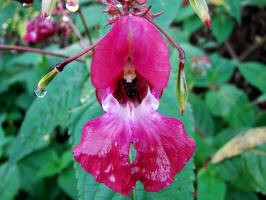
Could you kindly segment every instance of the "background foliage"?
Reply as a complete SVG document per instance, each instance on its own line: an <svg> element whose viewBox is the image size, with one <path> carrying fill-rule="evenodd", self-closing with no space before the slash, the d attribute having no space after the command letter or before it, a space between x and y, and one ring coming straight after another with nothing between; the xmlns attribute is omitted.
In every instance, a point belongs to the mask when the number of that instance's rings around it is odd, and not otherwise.
<svg viewBox="0 0 266 200"><path fill-rule="evenodd" d="M213 26L211 31L199 20L190 6L184 6L181 0L149 0L148 4L153 4L152 11L156 13L165 10L165 14L155 19L165 30L179 42L186 52L186 73L190 90L188 108L183 117L179 114L175 93L175 79L177 71L178 54L170 45L172 73L168 88L164 91L159 110L163 115L177 117L182 120L189 135L195 139L197 143L194 159L189 162L181 173L176 176L174 184L156 193L144 192L141 182L137 184L137 200L168 199L197 200L258 200L266 196L266 143L246 149L234 157L230 154L234 149L226 148L227 158L214 164L211 160L217 151L233 138L255 127L262 127L266 125L266 115L265 106L266 96L265 37L266 29L265 0L209 0ZM37 99L33 92L40 78L63 59L38 54L7 51L0 51L0 200L21 199L88 199L93 200L116 199L130 199L114 192L103 185L95 182L94 178L73 161L71 150L80 140L82 126L89 120L98 116L102 113L94 95L94 90L90 82L89 57L82 57L88 61L86 65L75 62L71 63L48 87L48 93L44 99ZM26 29L25 21L40 11L41 1L35 0L33 7L26 9L17 2L4 0L0 2L0 44L25 45L71 55L81 50L77 37L63 36L59 33L41 44L26 44L22 39ZM107 21L106 15L102 14L103 6L91 0L82 0L81 8L94 39L105 34L109 28L103 29ZM84 34L85 30L78 15L74 12L71 16L79 30ZM201 65L192 59L199 56L209 56L210 63ZM249 141L252 137L244 137L244 141ZM99 27L95 34L95 25ZM264 140L266 134L264 129Z"/></svg>

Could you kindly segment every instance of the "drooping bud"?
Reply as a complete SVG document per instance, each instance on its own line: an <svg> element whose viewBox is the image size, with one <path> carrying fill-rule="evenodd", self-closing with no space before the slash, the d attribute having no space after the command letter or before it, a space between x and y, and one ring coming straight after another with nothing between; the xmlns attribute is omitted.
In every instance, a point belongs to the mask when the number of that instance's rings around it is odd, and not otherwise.
<svg viewBox="0 0 266 200"><path fill-rule="evenodd" d="M197 14L203 22L211 28L211 20L210 18L207 4L205 0L189 0L191 5Z"/></svg>
<svg viewBox="0 0 266 200"><path fill-rule="evenodd" d="M176 87L177 98L180 111L183 116L186 106L188 97L188 89L185 76L184 64L184 60L181 60L179 64L179 68L177 80Z"/></svg>
<svg viewBox="0 0 266 200"><path fill-rule="evenodd" d="M79 7L79 0L67 0L66 3L66 7L70 12L74 12L78 11Z"/></svg>
<svg viewBox="0 0 266 200"><path fill-rule="evenodd" d="M48 85L55 77L59 71L58 72L57 68L54 68L53 70L48 73L39 81L38 85L35 90L35 94L39 97L41 98L45 96L47 92L46 89L46 88Z"/></svg>
<svg viewBox="0 0 266 200"><path fill-rule="evenodd" d="M56 4L57 0L42 0L42 5L41 16L42 18L46 18L50 17L54 8Z"/></svg>

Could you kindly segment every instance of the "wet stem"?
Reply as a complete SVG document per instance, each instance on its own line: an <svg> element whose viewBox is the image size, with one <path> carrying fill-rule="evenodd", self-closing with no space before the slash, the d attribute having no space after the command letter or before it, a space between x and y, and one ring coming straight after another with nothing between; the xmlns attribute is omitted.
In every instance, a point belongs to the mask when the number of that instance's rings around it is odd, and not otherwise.
<svg viewBox="0 0 266 200"><path fill-rule="evenodd" d="M132 164L133 163L133 159L132 152L133 145L130 145L129 158L130 163ZM131 198L132 200L136 200L136 191L134 188L131 193Z"/></svg>

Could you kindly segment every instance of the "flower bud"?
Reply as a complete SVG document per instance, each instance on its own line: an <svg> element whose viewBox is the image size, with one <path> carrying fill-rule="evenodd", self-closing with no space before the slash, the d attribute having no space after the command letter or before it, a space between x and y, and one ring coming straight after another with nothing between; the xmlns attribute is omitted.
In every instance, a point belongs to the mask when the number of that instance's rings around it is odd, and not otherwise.
<svg viewBox="0 0 266 200"><path fill-rule="evenodd" d="M183 116L186 106L188 97L188 89L185 77L184 65L183 67L179 67L179 70L177 80L176 86L177 98L180 111Z"/></svg>
<svg viewBox="0 0 266 200"><path fill-rule="evenodd" d="M57 0L42 0L42 6L41 13L41 17L44 18L50 17L54 8L56 4Z"/></svg>
<svg viewBox="0 0 266 200"><path fill-rule="evenodd" d="M189 0L191 5L197 14L204 23L210 27L211 27L211 22L210 18L207 4L205 0Z"/></svg>
<svg viewBox="0 0 266 200"><path fill-rule="evenodd" d="M40 80L38 84L38 88L43 88L47 87L49 83L53 80L56 75L57 75L58 71L55 67L53 70L48 73Z"/></svg>

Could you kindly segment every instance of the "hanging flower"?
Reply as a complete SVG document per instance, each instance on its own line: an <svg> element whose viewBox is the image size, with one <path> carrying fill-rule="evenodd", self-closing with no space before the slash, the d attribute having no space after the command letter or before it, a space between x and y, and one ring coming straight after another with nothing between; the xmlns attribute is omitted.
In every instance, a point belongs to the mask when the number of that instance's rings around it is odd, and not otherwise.
<svg viewBox="0 0 266 200"><path fill-rule="evenodd" d="M170 71L169 54L163 38L157 30L144 18L133 16L124 16L117 21L106 36L100 42L97 47L92 60L91 73L92 83L96 89L97 98L103 109L105 114L86 123L83 128L81 141L73 150L75 160L88 172L94 175L96 181L103 183L115 191L125 195L135 188L136 181L141 181L147 191L155 192L166 187L172 183L176 174L181 171L194 153L195 143L187 134L181 121L174 118L165 117L158 113L159 101L163 91L167 87ZM129 156L132 142L136 151L136 159L130 163Z"/></svg>
<svg viewBox="0 0 266 200"><path fill-rule="evenodd" d="M31 21L32 20L27 20L27 31L24 37L24 41L31 42L35 43L44 41L45 40L49 37L55 34L55 33L58 29L58 25L56 21L52 19L46 19L46 20L42 18L38 15Z"/></svg>

